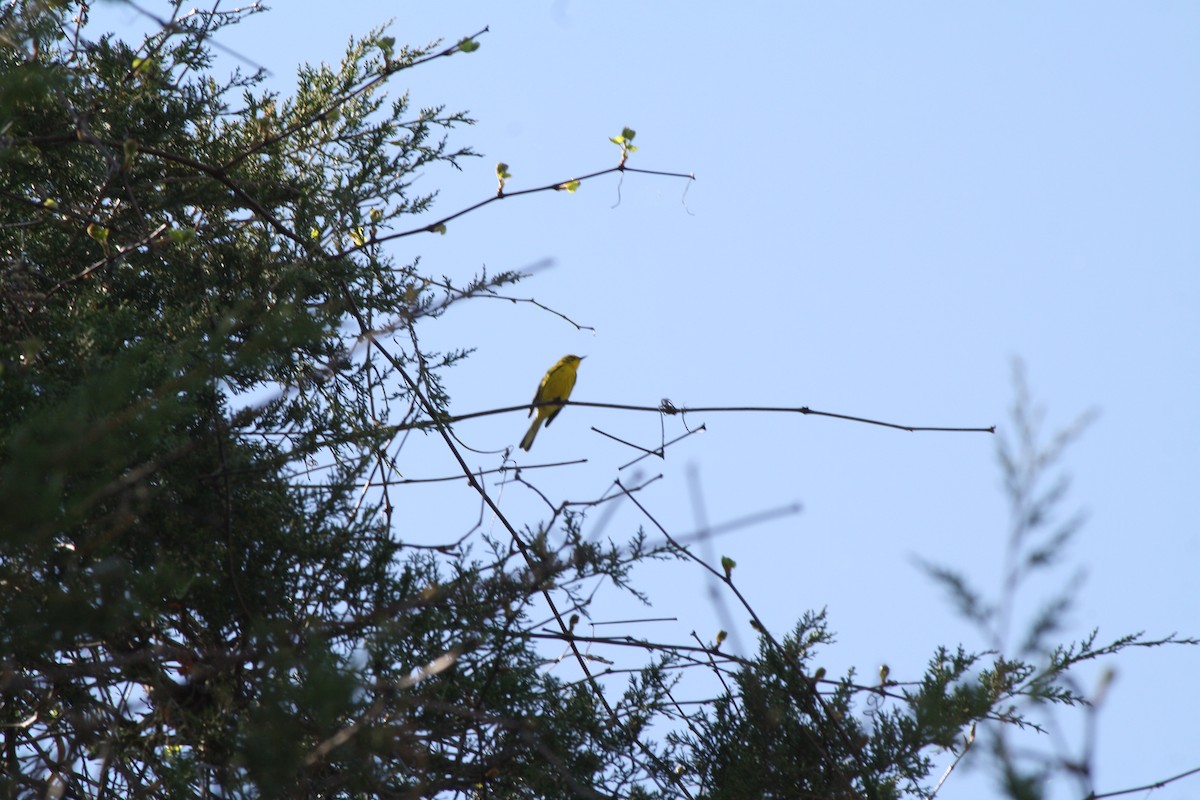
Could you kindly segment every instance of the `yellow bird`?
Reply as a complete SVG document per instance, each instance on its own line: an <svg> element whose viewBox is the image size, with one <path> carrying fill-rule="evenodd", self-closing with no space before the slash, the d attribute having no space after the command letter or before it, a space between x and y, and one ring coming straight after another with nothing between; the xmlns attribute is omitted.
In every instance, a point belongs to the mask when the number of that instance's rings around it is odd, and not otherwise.
<svg viewBox="0 0 1200 800"><path fill-rule="evenodd" d="M543 421L547 427L562 409L561 402L554 403L550 401L564 401L568 399L575 384L578 366L583 357L572 355L566 355L550 368L541 381L532 401L534 405L530 408L530 416L536 411L536 417L520 443L520 448L528 452ZM537 405L541 403L548 405Z"/></svg>

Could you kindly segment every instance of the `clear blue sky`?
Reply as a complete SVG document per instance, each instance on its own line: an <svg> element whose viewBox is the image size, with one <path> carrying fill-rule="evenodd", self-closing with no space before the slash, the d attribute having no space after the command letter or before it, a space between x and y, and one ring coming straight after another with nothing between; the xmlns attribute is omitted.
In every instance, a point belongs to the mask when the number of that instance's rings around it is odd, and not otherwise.
<svg viewBox="0 0 1200 800"><path fill-rule="evenodd" d="M462 172L434 171L417 186L443 190L436 212L448 213L494 192L494 162L508 162L515 190L610 166L617 151L606 139L627 125L638 130L633 166L696 173L696 182L631 175L603 179L580 190L506 201L452 223L448 235L403 239L394 255L463 281L479 269L517 269L550 259L553 266L513 289L597 330L583 333L532 306L483 301L465 305L419 331L428 346L479 348L448 380L456 412L527 402L542 371L567 351L585 354L575 398L602 403L801 406L916 425L1008 426L1012 357L1023 359L1049 434L1094 407L1101 415L1065 460L1074 482L1064 511L1085 510L1089 518L1054 582L1033 587L1025 613L1082 567L1087 573L1066 638L1100 627L1102 639L1130 632L1200 634L1198 486L1200 451L1200 5L1182 2L842 3L734 4L533 2L380 3L280 0L274 10L221 35L220 41L273 71L272 86L289 89L297 62L337 61L348 37L396 16L391 32L401 43L460 38L490 25L477 53L434 62L399 79L415 103L470 110L479 122L453 139L485 154ZM896 679L916 678L936 644L986 646L912 563L914 555L959 569L990 592L998 588L1008 520L992 436L976 434L910 434L814 417L711 413L691 420L709 427L645 469L665 476L640 498L676 534L697 527L688 474L694 469L711 524L796 501L804 512L718 540L713 551L737 559L736 579L774 632L784 633L806 609L826 608L840 642L817 660L836 674L853 663L868 677L885 661ZM1183 648L1125 655L1098 723L1097 790L1125 789L1200 765L1193 720L1200 715L1200 650ZM535 475L553 500L592 498L605 490L632 453L589 426L653 447L661 430L656 415L568 408L519 464L586 458L588 464ZM680 619L631 631L660 639L711 638L720 625L697 568L670 563L634 575L656 604L640 611L605 589L592 612L597 620L656 614ZM474 524L479 502L458 489L411 491L405 538L446 540ZM459 436L482 451L516 445L526 421L515 415L460 426ZM431 439L403 450L400 465L411 478L453 471ZM530 492L512 484L495 491L515 519L532 521L540 509ZM986 796L981 777L954 777L942 798ZM96 12L107 26L132 32L145 20L111 6ZM620 538L644 521L626 504L606 531ZM1156 800L1196 796L1200 778L1155 792ZM1078 749L1083 718L1067 716L1063 735ZM499 456L479 452L474 465L493 469ZM737 612L743 644L753 635ZM1024 743L1050 750L1046 737Z"/></svg>

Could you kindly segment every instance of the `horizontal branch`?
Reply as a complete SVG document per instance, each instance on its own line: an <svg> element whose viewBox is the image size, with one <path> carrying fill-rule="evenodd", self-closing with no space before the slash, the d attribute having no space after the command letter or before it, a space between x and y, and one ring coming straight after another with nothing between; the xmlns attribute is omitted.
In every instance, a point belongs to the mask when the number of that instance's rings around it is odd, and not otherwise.
<svg viewBox="0 0 1200 800"><path fill-rule="evenodd" d="M1167 778L1137 787L1103 793L1090 793L1085 800L1095 800L1137 793L1142 793L1162 788L1171 783L1200 773L1200 766Z"/></svg>
<svg viewBox="0 0 1200 800"><path fill-rule="evenodd" d="M445 417L442 422L453 423L480 417L527 410L534 406L564 405L657 413L671 415L738 412L743 413L791 413L820 416L879 426L911 432L958 432L995 433L995 426L977 427L914 426L832 412L816 410L808 407L746 406L678 407L665 400L659 406L648 406L567 400L563 401L551 401L535 404L527 404ZM398 425L395 430L427 426L429 421Z"/></svg>

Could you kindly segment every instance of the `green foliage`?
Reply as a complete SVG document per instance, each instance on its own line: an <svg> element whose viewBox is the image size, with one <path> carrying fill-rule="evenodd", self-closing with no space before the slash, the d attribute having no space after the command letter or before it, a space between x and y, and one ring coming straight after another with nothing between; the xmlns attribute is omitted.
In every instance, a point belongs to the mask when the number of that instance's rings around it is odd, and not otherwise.
<svg viewBox="0 0 1200 800"><path fill-rule="evenodd" d="M80 2L14 4L0 16L0 503L0 753L8 796L233 797L467 796L486 797L894 797L928 790L934 754L963 747L977 723L1031 726L1022 704L1072 706L1084 701L1065 677L1073 666L1151 642L1135 637L1053 646L1069 591L1045 606L1015 654L939 650L918 680L859 685L852 670L836 682L809 664L832 640L823 614L809 614L781 641L762 628L756 656L742 660L713 648L586 635L589 603L600 579L646 602L629 570L647 559L691 556L675 545L651 546L641 530L622 546L593 539L581 514L562 508L541 525L416 548L397 538L407 509L394 501L393 438L415 429L453 437L442 374L469 352L424 350L417 332L466 299L490 295L519 276L481 274L461 286L384 255L384 242L420 231L447 233L445 221L412 223L436 198L413 190L418 176L473 155L447 138L470 117L383 93L388 81L434 58L477 50L476 36L447 47L401 48L380 29L350 43L340 66L303 67L294 98L263 91L258 74L215 78L206 44L218 30L262 9L177 12L173 22L136 46L88 30ZM1056 564L1077 523L1071 520L1042 537L1066 484L1043 491L1033 478L1046 459L1025 461L1002 451L1017 513L1009 585ZM1009 626L1004 603L990 604L951 569L932 571L971 620L1003 634ZM687 670L705 669L720 692L685 713L674 696ZM1013 796L1035 796L1045 778L1002 758ZM584 677L571 683L547 671L546 640L565 649ZM624 692L610 700L620 667L605 648L655 653L629 670ZM636 133L626 127L614 141L623 171ZM736 561L721 558L723 586L733 590ZM584 178L543 186L574 193ZM499 163L498 197L512 175Z"/></svg>
<svg viewBox="0 0 1200 800"><path fill-rule="evenodd" d="M498 162L496 166L496 173L498 181L498 186L497 193L502 196L507 179L513 177L508 171L508 165L503 162Z"/></svg>
<svg viewBox="0 0 1200 800"><path fill-rule="evenodd" d="M610 141L619 146L621 150L621 155L619 164L622 168L627 161L628 157L639 149L632 142L636 135L635 131L625 126L620 134L614 137L610 137Z"/></svg>
<svg viewBox="0 0 1200 800"><path fill-rule="evenodd" d="M832 643L823 614L806 616L790 635L778 641L761 628L758 655L730 670L711 664L725 690L668 736L669 752L685 766L681 773L696 798L785 797L803 796L890 798L908 795L928 797L937 793L934 769L939 762L954 766L972 750L978 727L987 742L1000 789L1011 798L1041 798L1059 772L1078 783L1083 795L1094 793L1089 762L1076 756L1027 760L1010 742L1016 730L1042 734L1047 712L1054 707L1091 709L1093 701L1077 688L1072 668L1135 648L1197 642L1172 636L1152 641L1137 633L1100 645L1095 631L1078 643L1051 645L1074 595L1071 584L1033 615L1012 656L1007 641L1017 589L1066 560L1065 549L1080 523L1077 515L1058 523L1066 482L1047 475L1087 418L1043 446L1020 374L1013 420L1017 444L1002 438L999 450L1015 522L1011 533L1002 596L992 602L953 569L923 564L930 577L947 589L954 604L996 647L985 651L939 648L918 680L894 681L886 664L876 685L859 683L852 669L839 682L825 680L825 670L809 668L819 649ZM731 582L734 562L721 558L725 580Z"/></svg>
<svg viewBox="0 0 1200 800"><path fill-rule="evenodd" d="M566 585L628 567L597 551L567 560L539 579L468 561L465 552L440 560L402 552L383 516L358 514L360 488L390 432L376 421L387 407L413 408L394 370L413 369L436 410L446 407L437 372L462 356L422 352L419 362L382 362L345 323L400 329L440 315L452 304L514 279L507 272L433 295L434 281L380 256L377 233L428 208L434 196L409 191L418 171L468 157L441 134L471 120L438 107L411 110L407 96L386 101L380 80L419 62L429 50L401 50L378 32L351 43L341 67L303 68L298 95L285 100L257 89L258 76L214 80L203 41L240 14L191 12L138 47L71 29L69 6L31 4L5 20L0 87L3 276L0 287L0 531L0 660L4 749L14 792L42 795L60 781L75 795L172 796L210 789L226 795L281 796L469 789L492 779L562 791L564 771L535 755L552 742L580 782L603 749L591 693L543 678L522 624L539 585L570 565Z"/></svg>

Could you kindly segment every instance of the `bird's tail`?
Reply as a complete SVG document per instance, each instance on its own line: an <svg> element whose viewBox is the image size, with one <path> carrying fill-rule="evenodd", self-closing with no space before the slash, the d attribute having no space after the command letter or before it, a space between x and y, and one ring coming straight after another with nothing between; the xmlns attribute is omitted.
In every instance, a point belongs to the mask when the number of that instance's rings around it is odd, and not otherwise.
<svg viewBox="0 0 1200 800"><path fill-rule="evenodd" d="M527 432L519 444L520 448L525 451L529 451L532 445L540 426L543 421L540 413L534 420Z"/></svg>

